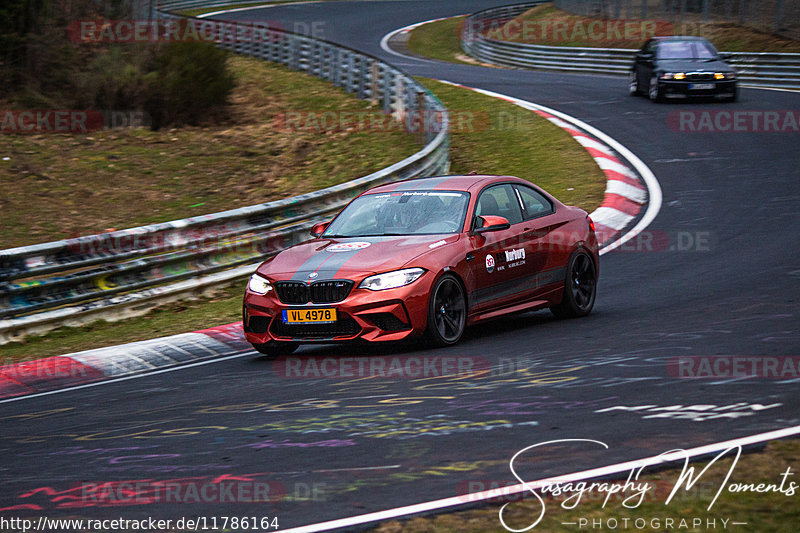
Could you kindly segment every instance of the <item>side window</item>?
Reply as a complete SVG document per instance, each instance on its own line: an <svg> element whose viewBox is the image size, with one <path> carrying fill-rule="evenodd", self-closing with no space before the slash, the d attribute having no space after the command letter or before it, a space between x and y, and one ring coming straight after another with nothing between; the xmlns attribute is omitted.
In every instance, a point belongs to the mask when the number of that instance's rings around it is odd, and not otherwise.
<svg viewBox="0 0 800 533"><path fill-rule="evenodd" d="M480 216L487 215L492 215L505 217L512 225L522 221L522 215L519 202L511 186L506 184L493 186L485 190L478 199L476 215Z"/></svg>
<svg viewBox="0 0 800 533"><path fill-rule="evenodd" d="M553 212L553 206L549 200L537 191L529 187L523 186L517 186L516 188L519 193L524 209L526 219L536 218Z"/></svg>

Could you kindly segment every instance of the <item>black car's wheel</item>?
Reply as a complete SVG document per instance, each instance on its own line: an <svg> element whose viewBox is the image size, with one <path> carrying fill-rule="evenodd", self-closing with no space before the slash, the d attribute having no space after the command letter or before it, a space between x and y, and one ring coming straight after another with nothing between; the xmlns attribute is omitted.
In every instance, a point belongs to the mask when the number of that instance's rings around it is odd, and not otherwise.
<svg viewBox="0 0 800 533"><path fill-rule="evenodd" d="M269 342L262 344L252 344L253 348L260 353L266 356L275 356L288 355L294 352L300 344L291 342Z"/></svg>
<svg viewBox="0 0 800 533"><path fill-rule="evenodd" d="M663 99L663 95L661 87L659 85L657 76L653 75L650 80L649 87L649 97L651 101L656 102L661 102Z"/></svg>
<svg viewBox="0 0 800 533"><path fill-rule="evenodd" d="M638 75L635 70L631 70L629 74L629 84L628 82L629 94L632 96L636 96L640 94L640 91L638 81Z"/></svg>
<svg viewBox="0 0 800 533"><path fill-rule="evenodd" d="M596 300L597 270L593 258L585 250L579 250L572 255L568 264L563 297L561 303L550 308L552 313L559 318L575 318L588 315L591 311Z"/></svg>
<svg viewBox="0 0 800 533"><path fill-rule="evenodd" d="M431 294L429 305L428 323L426 334L428 341L435 346L446 346L458 343L465 329L467 310L464 290L458 280L452 274L444 274L434 285Z"/></svg>

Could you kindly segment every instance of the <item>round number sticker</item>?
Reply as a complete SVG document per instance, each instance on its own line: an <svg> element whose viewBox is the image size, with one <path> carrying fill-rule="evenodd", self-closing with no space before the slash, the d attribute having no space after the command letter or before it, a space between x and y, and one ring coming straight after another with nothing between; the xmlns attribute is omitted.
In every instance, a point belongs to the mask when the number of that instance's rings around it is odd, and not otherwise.
<svg viewBox="0 0 800 533"><path fill-rule="evenodd" d="M325 251L332 252L346 252L359 250L370 246L372 243L361 241L356 242L350 242L334 244L327 247Z"/></svg>
<svg viewBox="0 0 800 533"><path fill-rule="evenodd" d="M495 266L495 261L494 257L490 254L488 255L487 255L485 260L486 268L489 273L493 273Z"/></svg>

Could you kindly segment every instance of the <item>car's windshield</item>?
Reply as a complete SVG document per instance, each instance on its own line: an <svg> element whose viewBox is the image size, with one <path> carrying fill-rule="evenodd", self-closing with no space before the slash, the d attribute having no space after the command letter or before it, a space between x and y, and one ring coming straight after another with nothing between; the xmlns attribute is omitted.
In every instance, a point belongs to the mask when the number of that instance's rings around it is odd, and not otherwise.
<svg viewBox="0 0 800 533"><path fill-rule="evenodd" d="M710 43L702 41L696 41L669 41L661 43L658 49L658 59L712 59L717 56L717 52Z"/></svg>
<svg viewBox="0 0 800 533"><path fill-rule="evenodd" d="M453 191L416 190L364 195L352 201L329 226L321 237L342 237L400 235L442 234L459 232L463 227L469 195L463 192Z"/></svg>

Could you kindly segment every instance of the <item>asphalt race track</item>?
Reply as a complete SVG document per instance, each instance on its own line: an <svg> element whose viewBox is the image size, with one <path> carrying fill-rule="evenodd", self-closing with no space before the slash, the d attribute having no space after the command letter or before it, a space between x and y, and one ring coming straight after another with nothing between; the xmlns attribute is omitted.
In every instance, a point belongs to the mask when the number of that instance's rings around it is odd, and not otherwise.
<svg viewBox="0 0 800 533"><path fill-rule="evenodd" d="M661 105L627 95L626 79L464 66L393 56L380 49L380 38L394 29L427 19L465 13L506 2L449 0L318 3L230 13L225 19L317 23L324 33L317 36L377 55L416 75L444 79L533 101L574 116L611 135L641 158L658 177L664 196L662 209L644 237L602 257L600 290L594 313L583 320L559 321L546 312L519 315L472 328L457 347L431 351L412 346L385 348L301 348L299 367L258 358L254 352L220 362L0 404L1 511L21 516L161 518L232 516L277 517L283 529L464 494L491 482L516 482L507 463L517 451L532 444L559 439L595 439L609 445L561 444L530 453L518 466L524 479L532 480L800 425L800 379L683 378L676 376L674 362L680 356L799 356L800 240L799 133L681 132L670 122L679 111L776 111L800 109L800 93L743 89L738 104L680 103ZM390 379L323 378L313 364L352 356L389 365L416 357L432 366L427 377ZM436 376L434 369L459 364L488 370L481 373ZM227 483L235 501L203 489ZM268 503L252 503L243 493L267 496ZM776 464L776 480L786 466ZM180 486L171 493L157 487Z"/></svg>

